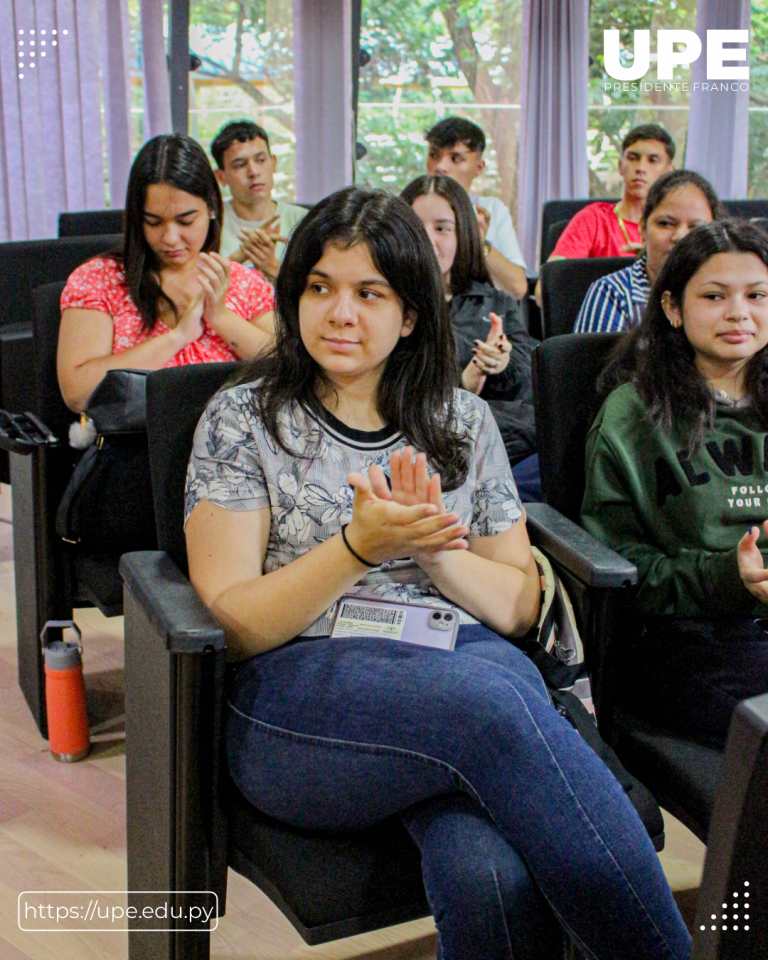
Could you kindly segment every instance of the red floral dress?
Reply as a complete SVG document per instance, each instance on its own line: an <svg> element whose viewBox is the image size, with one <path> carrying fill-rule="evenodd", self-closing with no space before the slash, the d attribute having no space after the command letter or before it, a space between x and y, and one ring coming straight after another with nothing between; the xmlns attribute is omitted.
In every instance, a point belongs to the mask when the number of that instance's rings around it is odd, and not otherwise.
<svg viewBox="0 0 768 960"><path fill-rule="evenodd" d="M129 293L122 263L107 257L98 257L80 266L70 276L61 296L61 309L75 308L98 311L109 315L113 322L113 354L119 354L149 339L167 333L170 328L159 319L150 333L143 328L141 316ZM232 261L230 281L225 300L227 309L248 320L274 308L273 289L260 274ZM232 361L238 358L221 337L204 322L202 335L171 358L164 367L171 367L199 363Z"/></svg>

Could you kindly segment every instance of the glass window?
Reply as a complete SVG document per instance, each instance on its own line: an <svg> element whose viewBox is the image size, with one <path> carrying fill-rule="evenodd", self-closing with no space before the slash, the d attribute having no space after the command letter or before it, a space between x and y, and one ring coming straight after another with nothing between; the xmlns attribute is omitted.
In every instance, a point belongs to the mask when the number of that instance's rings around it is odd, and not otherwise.
<svg viewBox="0 0 768 960"><path fill-rule="evenodd" d="M141 29L140 0L128 0L129 23L130 79L131 147L131 157L133 158L144 142L144 101L143 80L141 60Z"/></svg>
<svg viewBox="0 0 768 960"><path fill-rule="evenodd" d="M590 7L590 66L588 144L590 198L621 196L622 180L617 168L623 138L630 129L644 123L656 123L668 130L676 145L675 163L682 166L685 150L690 93L682 88L691 83L691 67L676 67L672 81L657 81L655 59L657 30L680 29L695 31L696 13L696 0L670 0L664 4L650 0L618 4L613 0L592 0ZM631 66L634 49L634 30L651 30L651 66L644 79L635 82L637 90L606 90L606 85L619 83L606 73L604 62L604 34L605 30L620 30L621 63Z"/></svg>
<svg viewBox="0 0 768 960"><path fill-rule="evenodd" d="M446 3L429 0L363 0L361 47L372 55L369 63L361 68L358 120L358 140L368 152L357 164L357 182L398 191L424 171L426 148L423 133L442 117L454 114L464 116L483 128L488 142L485 153L486 169L472 186L478 193L500 196L514 210L516 205L517 149L520 115L520 65L523 0L452 0Z"/></svg>
<svg viewBox="0 0 768 960"><path fill-rule="evenodd" d="M223 2L219 0L190 0L190 50L201 59L201 67L190 75L189 108L189 133L207 149L221 126L232 119L247 118L263 126L269 135L271 149L278 159L273 198L293 200L295 195L292 5L291 0L254 0L250 2Z"/></svg>
<svg viewBox="0 0 768 960"><path fill-rule="evenodd" d="M750 50L749 137L748 197L759 199L768 197L768 0L753 0L752 4Z"/></svg>

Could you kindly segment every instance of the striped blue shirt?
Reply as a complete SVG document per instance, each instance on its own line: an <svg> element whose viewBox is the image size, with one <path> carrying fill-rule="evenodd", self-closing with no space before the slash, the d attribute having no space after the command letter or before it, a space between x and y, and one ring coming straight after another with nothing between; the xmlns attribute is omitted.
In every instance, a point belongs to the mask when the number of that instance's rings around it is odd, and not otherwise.
<svg viewBox="0 0 768 960"><path fill-rule="evenodd" d="M599 279L590 286L574 326L574 332L592 332L609 333L622 331L637 326L641 319L650 295L650 286L646 271L646 256L641 256L629 266Z"/></svg>

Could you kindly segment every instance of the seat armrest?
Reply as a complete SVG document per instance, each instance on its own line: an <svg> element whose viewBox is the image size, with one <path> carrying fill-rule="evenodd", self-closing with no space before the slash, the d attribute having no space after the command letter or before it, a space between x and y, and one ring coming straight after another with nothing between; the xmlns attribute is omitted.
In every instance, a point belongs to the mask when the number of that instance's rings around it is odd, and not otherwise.
<svg viewBox="0 0 768 960"><path fill-rule="evenodd" d="M15 323L0 325L0 341L5 342L9 342L17 340L31 340L33 335L32 330L32 324L29 322Z"/></svg>
<svg viewBox="0 0 768 960"><path fill-rule="evenodd" d="M214 890L219 896L219 917L224 913L226 890L226 823L219 796L226 651L224 632L167 553L146 551L122 555L119 570L124 580L126 745L126 817L128 889L132 891L177 891L168 895L173 906L182 906L186 891ZM171 933L146 933L153 923L145 924L140 915L129 922L129 955L139 960L182 956Z"/></svg>
<svg viewBox="0 0 768 960"><path fill-rule="evenodd" d="M768 693L738 703L731 720L708 833L706 857L697 906L692 960L719 960L724 957L742 960L762 960L766 953L766 920L765 853L768 843ZM735 895L730 891L738 891L752 898L748 904L754 916L750 932L736 942L732 932L736 927L719 926L710 933L710 916L720 913L720 904ZM747 909L747 900L742 900L742 906Z"/></svg>
<svg viewBox="0 0 768 960"><path fill-rule="evenodd" d="M24 322L0 326L0 406L13 413L32 410L37 412L39 406L34 377L29 372L35 369L35 358L31 323Z"/></svg>
<svg viewBox="0 0 768 960"><path fill-rule="evenodd" d="M549 505L542 503L529 503L525 505L528 527L532 542L558 564L588 586L599 588L625 587L637 583L637 571L635 566L617 553L599 542L585 530Z"/></svg>
<svg viewBox="0 0 768 960"><path fill-rule="evenodd" d="M166 649L171 653L200 654L214 650L218 651L226 648L224 631L194 590L188 580L165 552L157 551L127 553L121 557L119 569L127 588L157 632L164 638Z"/></svg>

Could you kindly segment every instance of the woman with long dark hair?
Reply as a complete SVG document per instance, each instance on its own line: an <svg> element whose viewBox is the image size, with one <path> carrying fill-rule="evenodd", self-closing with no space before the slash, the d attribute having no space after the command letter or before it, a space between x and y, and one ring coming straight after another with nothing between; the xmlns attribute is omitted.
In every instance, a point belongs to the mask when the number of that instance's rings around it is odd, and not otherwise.
<svg viewBox="0 0 768 960"><path fill-rule="evenodd" d="M539 889L567 928L596 956L640 960L684 960L691 944L647 835L620 785L552 705L536 667L508 640L524 635L538 622L540 584L515 486L497 426L484 400L455 388L457 373L440 269L421 222L406 203L385 193L347 188L322 201L299 223L287 246L276 289L276 346L235 385L214 397L198 425L187 479L186 534L191 582L225 629L233 664L228 693L227 750L232 777L252 804L274 818L310 830L355 830L399 813L420 848L425 884L439 931L439 955L446 960L500 960L513 954L541 960L561 956L557 927ZM432 622L459 626L454 643L436 643Z"/></svg>
<svg viewBox="0 0 768 960"><path fill-rule="evenodd" d="M524 327L516 300L494 286L486 265L475 213L468 195L460 184L447 176L424 176L414 179L400 195L414 210L422 221L434 248L442 273L459 367L461 387L487 400L497 421L523 500L539 500L538 460L534 457L536 440L531 373L531 354L536 344Z"/></svg>
<svg viewBox="0 0 768 960"><path fill-rule="evenodd" d="M574 333L590 332L610 333L631 329L639 324L648 301L651 287L675 244L699 225L726 217L727 213L710 183L698 173L682 168L665 174L655 181L648 193L639 228L644 248L633 264L597 280L590 286L574 326Z"/></svg>
<svg viewBox="0 0 768 960"><path fill-rule="evenodd" d="M768 691L768 638L755 617L766 616L768 577L763 564L768 507L768 234L746 221L724 220L696 228L676 244L654 284L642 324L625 337L601 381L605 401L588 437L586 490L582 511L583 523L594 535L636 564L639 573L631 604L643 621L636 637L626 641L626 661L621 672L622 702L645 718L702 741L723 747L732 712L739 700Z"/></svg>
<svg viewBox="0 0 768 960"><path fill-rule="evenodd" d="M205 152L193 139L175 134L155 136L138 152L131 169L126 197L124 240L121 252L96 257L73 272L61 297L62 317L58 355L58 375L63 396L69 408L80 413L97 384L110 369L131 368L154 370L169 366L252 357L271 343L273 291L260 274L230 262L218 254L223 207L219 188Z"/></svg>

